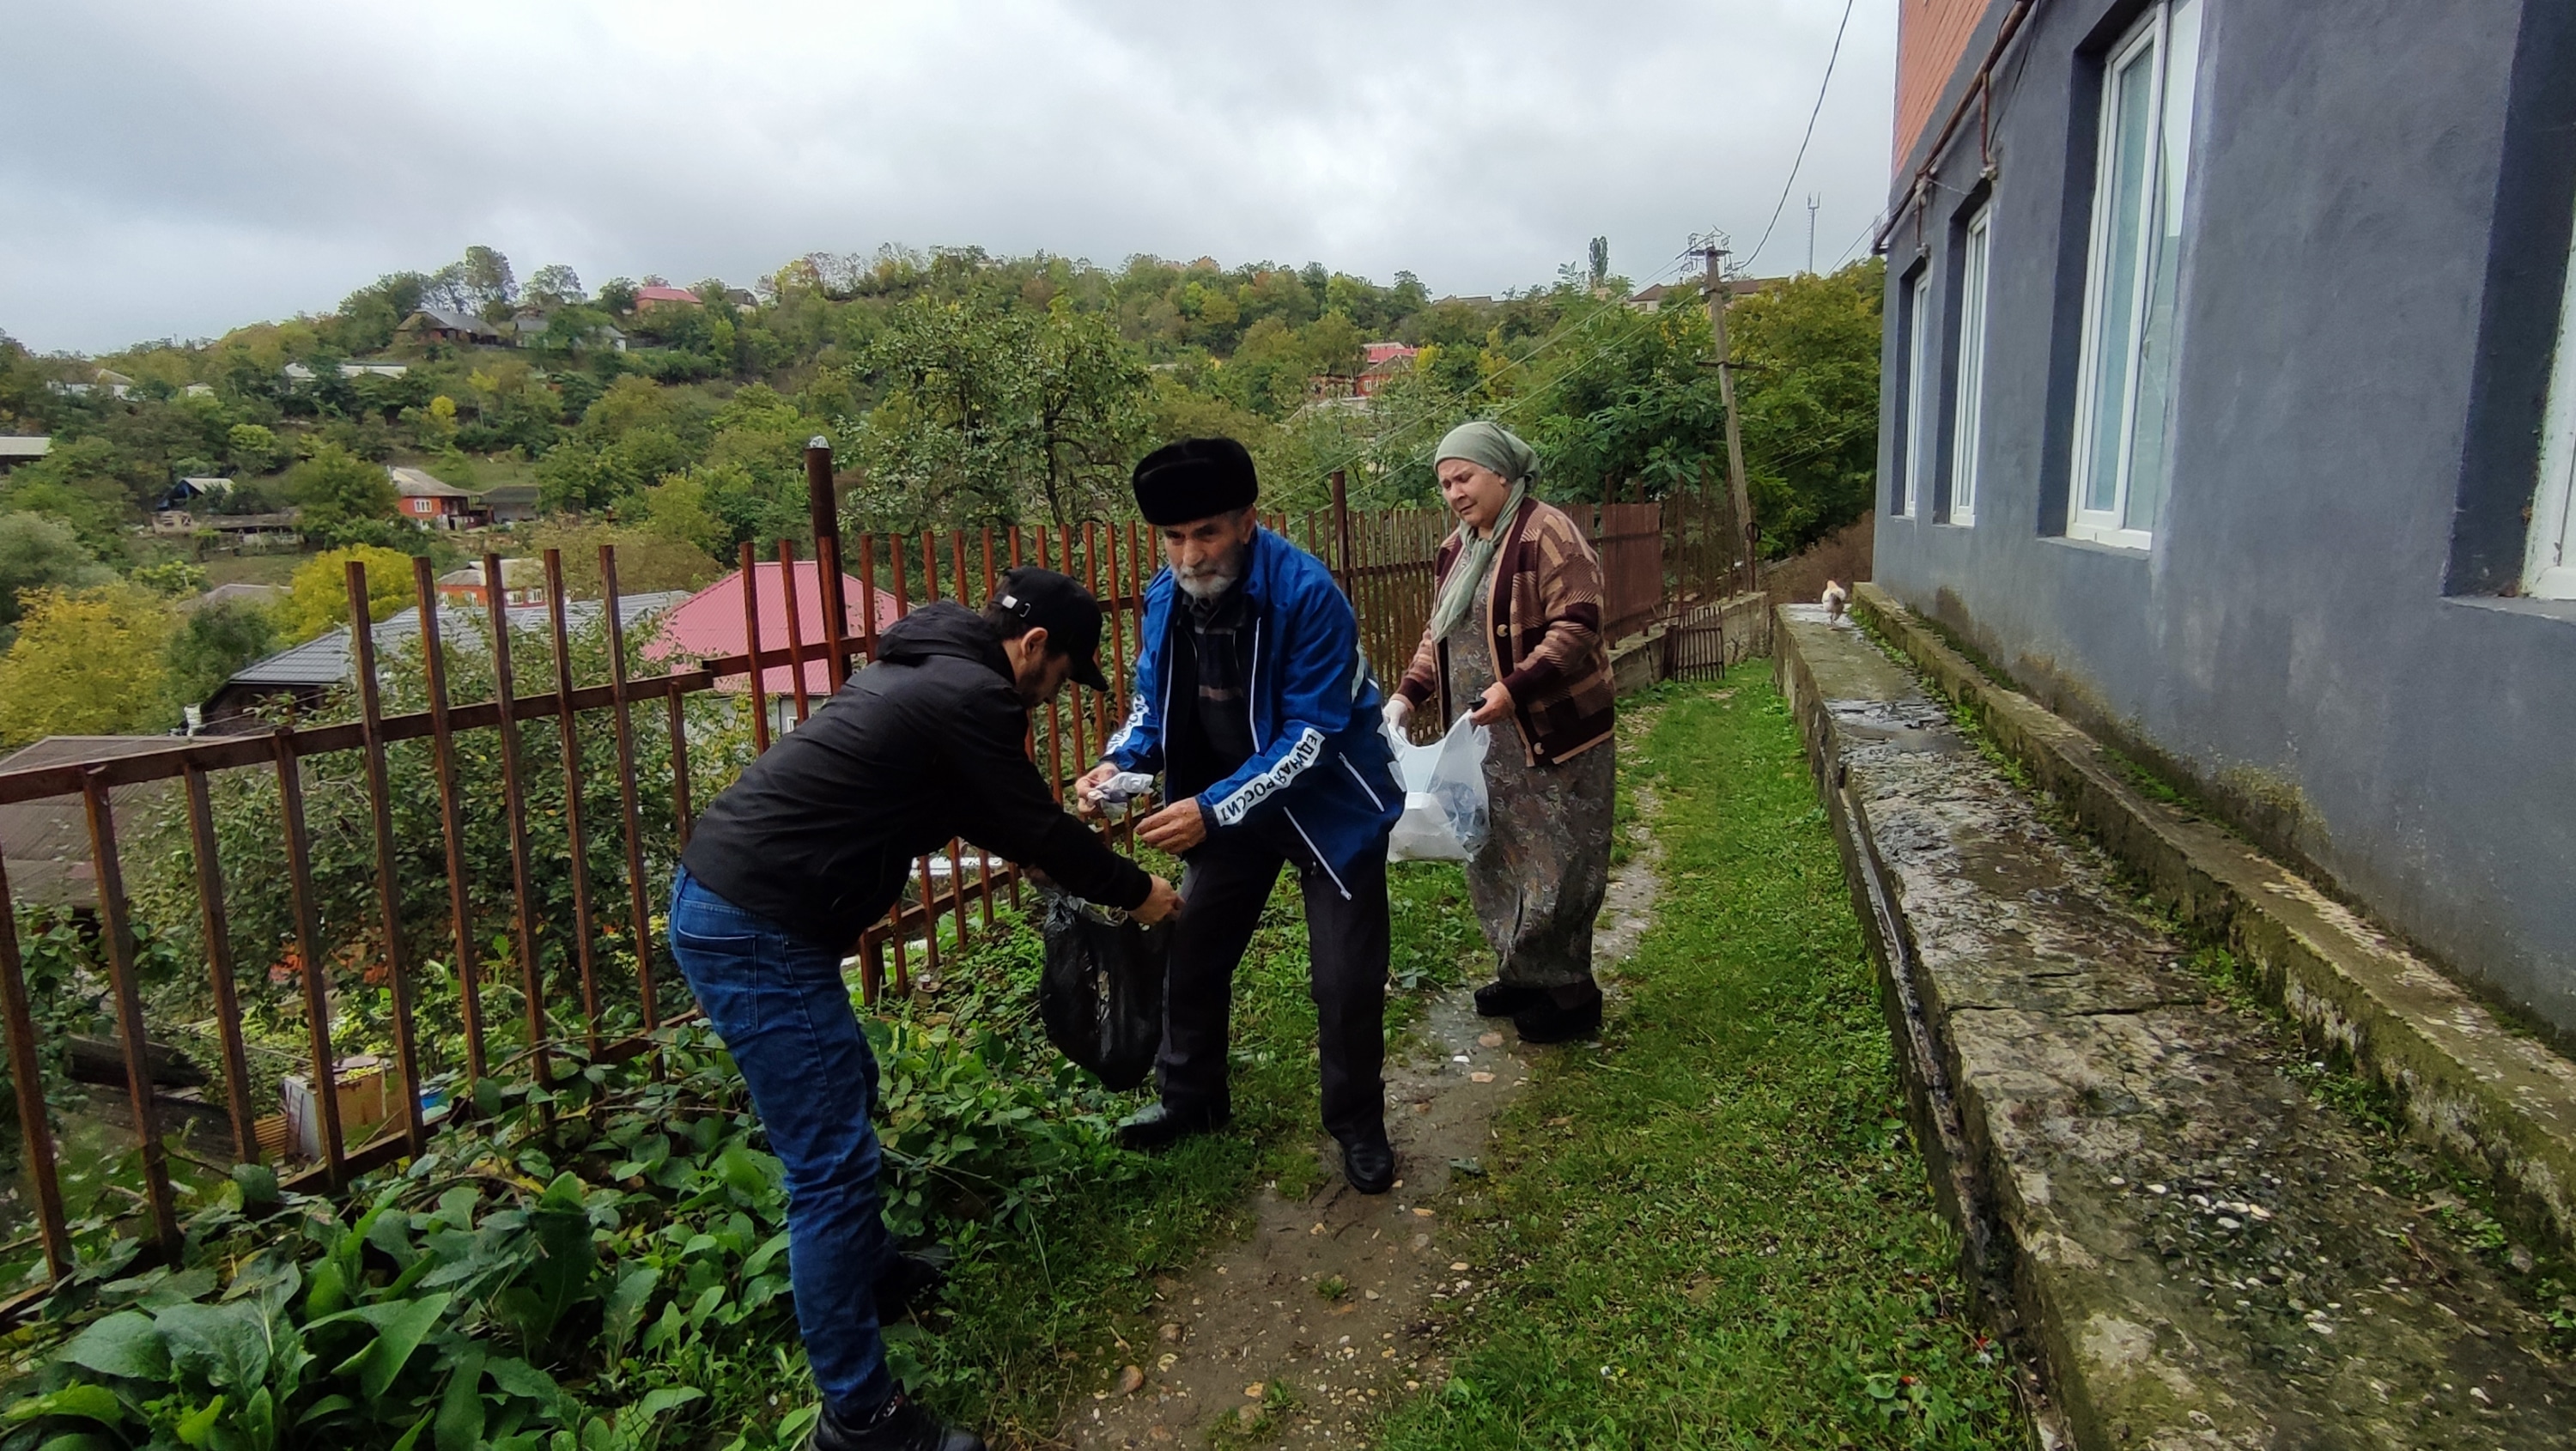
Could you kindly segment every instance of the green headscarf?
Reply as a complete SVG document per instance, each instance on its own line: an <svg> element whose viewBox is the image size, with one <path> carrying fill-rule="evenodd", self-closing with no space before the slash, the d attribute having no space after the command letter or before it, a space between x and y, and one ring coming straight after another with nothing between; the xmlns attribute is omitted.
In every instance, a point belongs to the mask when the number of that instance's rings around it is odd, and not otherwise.
<svg viewBox="0 0 2576 1451"><path fill-rule="evenodd" d="M1524 501L1538 470L1538 458L1529 445L1500 424L1478 419L1454 428L1441 440L1433 465L1452 458L1463 459L1495 473L1511 484L1509 494L1490 531L1480 538L1462 522L1457 533L1461 551L1435 602L1430 623L1431 638L1442 639L1469 613L1490 575L1504 532Z"/></svg>

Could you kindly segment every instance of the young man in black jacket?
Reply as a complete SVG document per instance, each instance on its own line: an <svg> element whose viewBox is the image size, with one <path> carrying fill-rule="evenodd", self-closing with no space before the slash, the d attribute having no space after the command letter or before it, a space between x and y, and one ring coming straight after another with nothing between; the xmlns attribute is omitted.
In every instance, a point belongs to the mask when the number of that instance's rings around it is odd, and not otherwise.
<svg viewBox="0 0 2576 1451"><path fill-rule="evenodd" d="M878 656L797 729L777 742L705 810L684 853L669 915L672 949L698 1001L740 1068L790 1188L790 1271L798 1323L824 1407L809 1447L982 1451L979 1437L944 1424L896 1394L882 1354L875 1285L894 1261L877 1194L876 1067L852 1008L841 964L863 931L898 901L912 860L957 838L1044 871L1072 893L1155 922L1179 908L1174 888L1119 856L1057 805L1025 749L1029 707L1054 697L1069 678L1105 690L1096 655L1102 616L1087 590L1052 570L1015 569L982 614L941 602L915 610L882 632Z"/></svg>

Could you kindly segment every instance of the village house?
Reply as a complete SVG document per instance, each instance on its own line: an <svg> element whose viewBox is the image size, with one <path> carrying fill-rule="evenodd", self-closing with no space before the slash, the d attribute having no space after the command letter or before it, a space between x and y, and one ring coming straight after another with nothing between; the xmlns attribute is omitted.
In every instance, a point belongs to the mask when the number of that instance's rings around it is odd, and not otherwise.
<svg viewBox="0 0 2576 1451"><path fill-rule="evenodd" d="M406 318L396 329L396 341L416 346L440 343L459 345L501 345L507 341L501 328L467 312L425 307Z"/></svg>
<svg viewBox="0 0 2576 1451"><path fill-rule="evenodd" d="M512 345L523 348L557 345L625 352L628 346L627 334L605 321L598 322L573 338L550 344L548 339L556 324L556 317L541 310L529 309L515 314L511 322L510 333Z"/></svg>
<svg viewBox="0 0 2576 1451"><path fill-rule="evenodd" d="M491 522L476 493L447 484L421 469L402 466L387 467L397 492L399 512L414 522L433 529L460 529L481 527Z"/></svg>
<svg viewBox="0 0 2576 1451"><path fill-rule="evenodd" d="M0 435L0 475L20 465L45 457L51 450L51 436Z"/></svg>
<svg viewBox="0 0 2576 1451"><path fill-rule="evenodd" d="M514 557L500 560L502 589L506 605L513 608L544 604L547 598L543 560L531 557ZM488 610L490 593L484 570L480 565L469 565L439 576L435 583L442 604Z"/></svg>
<svg viewBox="0 0 2576 1451"><path fill-rule="evenodd" d="M2336 10L2195 0L1910 0L1902 9L1887 255L1876 580L1900 602L1938 621L2043 702L2156 768L2486 993L2562 1032L2576 1032L2576 750L2576 278L2569 267L2576 169L2576 7L2503 0Z"/></svg>
<svg viewBox="0 0 2576 1451"><path fill-rule="evenodd" d="M232 734L265 729L268 715L282 708L308 709L331 691L353 682L355 669L349 627L340 626L317 638L265 657L236 672L202 705L203 729L214 734ZM482 648L488 629L488 611L442 602L437 613L440 638L452 647ZM684 591L642 592L620 598L619 620L631 637L645 632L649 622L685 598ZM403 643L420 636L419 610L406 608L373 625L370 635L380 668ZM514 639L521 633L535 634L551 628L548 605L509 606L508 619ZM577 631L594 625L602 618L599 601L570 600L563 605L569 627Z"/></svg>
<svg viewBox="0 0 2576 1451"><path fill-rule="evenodd" d="M692 594L672 611L643 653L657 663L744 654L747 640L743 572L738 570ZM793 639L814 653L805 663L804 681L809 701L827 698L832 689L823 651L829 639L819 563L807 559L794 564L798 627ZM778 562L761 562L754 567L763 651L776 651L788 647L786 575ZM794 668L780 663L761 671L771 728L781 733L793 727ZM845 573L840 577L845 616L842 634L845 642L867 639L871 623L865 614L869 597L858 579ZM902 610L890 592L875 590L873 627L879 630L901 616ZM749 691L749 678L746 674L719 679L715 688L729 694Z"/></svg>

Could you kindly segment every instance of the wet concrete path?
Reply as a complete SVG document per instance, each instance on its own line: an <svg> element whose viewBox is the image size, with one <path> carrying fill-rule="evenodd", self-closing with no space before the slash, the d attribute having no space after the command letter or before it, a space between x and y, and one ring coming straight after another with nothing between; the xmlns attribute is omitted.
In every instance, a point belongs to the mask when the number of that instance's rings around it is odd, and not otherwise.
<svg viewBox="0 0 2576 1451"><path fill-rule="evenodd" d="M1918 1107L1947 1100L1956 1126L1922 1135L1940 1182L1994 1238L1982 1265L2042 1360L2066 1432L2080 1447L2530 1448L2576 1444L2576 1376L2537 1305L2506 1278L2517 1254L2501 1227L2450 1193L2430 1157L2323 1100L2326 1071L2280 1023L2189 965L2195 948L2142 910L2108 858L2065 830L1958 730L1945 707L1851 623L1794 606L1782 612L1781 675L1809 736L1861 896L1880 882L1888 918L1870 928L1892 999L1901 1049Z"/></svg>
<svg viewBox="0 0 2576 1451"><path fill-rule="evenodd" d="M1383 1197L1358 1195L1342 1180L1337 1146L1318 1136L1318 1174L1309 1193L1289 1196L1272 1185L1252 1206L1257 1226L1248 1240L1217 1247L1188 1275L1156 1279L1155 1322L1125 1329L1132 1364L1114 1385L1075 1402L1062 1428L1063 1441L1081 1448L1141 1448L1250 1441L1276 1447L1347 1447L1365 1444L1365 1431L1385 1409L1448 1376L1438 1322L1450 1313L1475 1314L1488 1270L1452 1248L1447 1215L1460 1181L1481 1177L1495 1119L1550 1054L1592 1051L1589 1046L1531 1047L1520 1044L1508 1021L1475 1017L1471 982L1434 999L1387 1071L1389 1130L1399 1156L1397 1188ZM1594 959L1606 993L1618 995L1615 964L1630 954L1652 918L1659 852L1649 831L1652 795L1639 791L1629 859L1614 871L1596 933ZM1646 728L1640 711L1621 736Z"/></svg>

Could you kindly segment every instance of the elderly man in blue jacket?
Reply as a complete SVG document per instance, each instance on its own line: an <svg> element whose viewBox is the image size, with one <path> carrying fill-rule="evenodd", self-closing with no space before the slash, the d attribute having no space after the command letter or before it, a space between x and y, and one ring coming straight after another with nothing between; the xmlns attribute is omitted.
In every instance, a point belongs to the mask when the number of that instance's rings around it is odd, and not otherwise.
<svg viewBox="0 0 2576 1451"><path fill-rule="evenodd" d="M1346 1178L1361 1193L1384 1193L1394 1181L1394 1157L1383 1122L1383 1018L1389 947L1386 840L1404 802L1381 725L1382 694L1360 648L1355 614L1323 563L1257 522L1255 465L1238 441L1187 439L1147 456L1132 475L1138 508L1163 541L1167 566L1148 587L1130 715L1076 795L1080 807L1115 773L1161 771L1166 804L1139 826L1142 841L1183 858L1182 904L1170 946L1164 1037L1158 1060L1159 1103L1120 1125L1122 1142L1149 1151L1228 1122L1228 1026L1232 977L1282 865L1296 869L1307 915L1312 995L1318 1007L1322 1122L1342 1146Z"/></svg>

